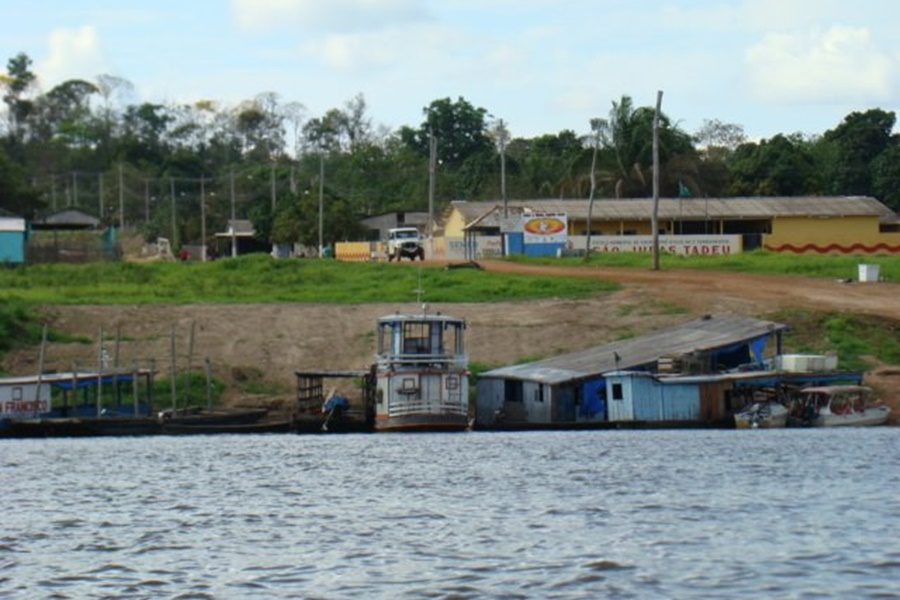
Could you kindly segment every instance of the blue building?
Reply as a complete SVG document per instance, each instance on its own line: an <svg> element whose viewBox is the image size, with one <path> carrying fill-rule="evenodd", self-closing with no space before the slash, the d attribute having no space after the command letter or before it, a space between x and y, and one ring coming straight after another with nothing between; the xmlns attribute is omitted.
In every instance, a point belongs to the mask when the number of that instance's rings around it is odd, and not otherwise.
<svg viewBox="0 0 900 600"><path fill-rule="evenodd" d="M25 219L9 215L0 214L0 263L13 264L22 264L25 260L25 250L27 239L27 228Z"/></svg>
<svg viewBox="0 0 900 600"><path fill-rule="evenodd" d="M674 327L652 332L643 336L529 363L498 368L481 374L477 384L475 427L486 429L523 429L658 426L719 426L732 424L733 414L760 394L777 387L860 379L861 373L840 373L835 366L808 372L797 372L779 368L784 324L731 315L705 316Z"/></svg>

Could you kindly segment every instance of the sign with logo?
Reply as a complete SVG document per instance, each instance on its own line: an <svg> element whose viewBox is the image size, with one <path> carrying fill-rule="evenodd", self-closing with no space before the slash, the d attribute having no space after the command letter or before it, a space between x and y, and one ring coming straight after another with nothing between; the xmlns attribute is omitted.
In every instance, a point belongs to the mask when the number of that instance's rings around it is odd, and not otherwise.
<svg viewBox="0 0 900 600"><path fill-rule="evenodd" d="M525 244L555 243L565 243L567 239L567 216L564 214L536 214L523 216L523 240Z"/></svg>

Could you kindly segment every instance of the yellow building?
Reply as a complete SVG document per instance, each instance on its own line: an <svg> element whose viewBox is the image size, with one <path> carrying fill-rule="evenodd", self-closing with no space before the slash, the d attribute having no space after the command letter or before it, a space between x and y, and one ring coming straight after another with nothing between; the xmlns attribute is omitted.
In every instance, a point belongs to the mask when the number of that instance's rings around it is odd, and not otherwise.
<svg viewBox="0 0 900 600"><path fill-rule="evenodd" d="M778 252L808 253L900 254L900 217L876 199L869 197L759 197L755 198L661 198L657 210L659 234L675 241L689 236L711 240L717 235L737 242L738 251L760 248ZM547 200L496 202L453 202L444 216L442 233L448 250L456 244L466 248L474 247L481 238L497 237L514 232L525 214L561 214L566 216L570 249L584 249L587 239L589 202L585 200ZM649 199L596 199L590 217L591 245L594 250L607 246L615 247L615 240L652 235L653 200Z"/></svg>

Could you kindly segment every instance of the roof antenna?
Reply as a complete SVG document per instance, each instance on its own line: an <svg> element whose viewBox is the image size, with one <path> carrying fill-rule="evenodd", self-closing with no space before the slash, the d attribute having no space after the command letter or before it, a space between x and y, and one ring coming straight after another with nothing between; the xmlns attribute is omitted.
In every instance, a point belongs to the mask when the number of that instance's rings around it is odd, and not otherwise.
<svg viewBox="0 0 900 600"><path fill-rule="evenodd" d="M418 278L418 287L413 290L417 297L416 301L421 307L424 315L427 309L427 304L423 302L424 289L422 287L422 267L419 267Z"/></svg>

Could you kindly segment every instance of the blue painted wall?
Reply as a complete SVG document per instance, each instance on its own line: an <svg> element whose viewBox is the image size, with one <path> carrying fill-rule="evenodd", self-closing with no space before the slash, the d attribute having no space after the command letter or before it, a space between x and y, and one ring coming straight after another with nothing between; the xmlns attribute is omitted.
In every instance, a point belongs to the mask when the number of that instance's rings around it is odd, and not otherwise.
<svg viewBox="0 0 900 600"><path fill-rule="evenodd" d="M543 243L539 244L528 244L524 246L524 255L533 257L540 256L549 256L553 257L557 256L558 250L565 245L561 243L554 244L552 243Z"/></svg>
<svg viewBox="0 0 900 600"><path fill-rule="evenodd" d="M0 231L0 263L13 263L20 264L24 262L25 254L25 232L20 232Z"/></svg>

